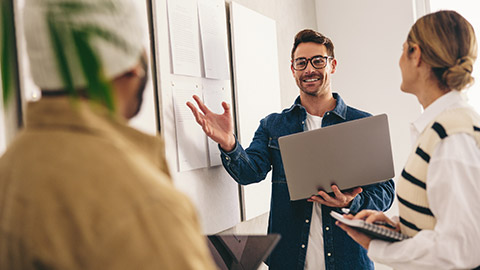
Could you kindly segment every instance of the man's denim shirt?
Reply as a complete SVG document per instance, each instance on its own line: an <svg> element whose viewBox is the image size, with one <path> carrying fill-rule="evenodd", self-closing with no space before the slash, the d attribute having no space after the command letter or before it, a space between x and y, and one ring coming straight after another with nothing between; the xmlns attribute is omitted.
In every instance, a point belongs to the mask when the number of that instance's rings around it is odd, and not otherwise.
<svg viewBox="0 0 480 270"><path fill-rule="evenodd" d="M313 204L306 200L290 201L288 189L278 143L278 137L305 131L306 110L300 103L300 97L298 97L293 105L280 113L273 113L261 120L252 142L245 151L238 142L232 151L227 153L220 149L223 165L230 175L240 184L245 185L262 181L270 170L273 169L272 180L271 208L268 233L279 233L282 237L267 262L272 270L283 269L290 270L304 268L310 228ZM329 214L332 208L322 205L322 228L311 228L317 230L322 229L324 238L324 249L326 269L374 269L373 264L367 256L367 251L351 239L343 230L336 226ZM352 202L350 210L354 212L364 209L374 209L384 211L390 207L394 199L394 184L393 179L377 184L362 187L363 191ZM322 122L322 127L369 116L371 115L346 105L338 94L334 93L337 104L334 110L325 113Z"/></svg>

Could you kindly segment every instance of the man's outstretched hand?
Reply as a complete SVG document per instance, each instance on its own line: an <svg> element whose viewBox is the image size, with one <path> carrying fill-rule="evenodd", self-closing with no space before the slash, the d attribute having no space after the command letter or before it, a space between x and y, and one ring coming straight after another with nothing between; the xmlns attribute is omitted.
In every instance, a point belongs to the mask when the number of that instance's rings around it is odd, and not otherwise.
<svg viewBox="0 0 480 270"><path fill-rule="evenodd" d="M230 111L230 106L226 102L222 102L222 106L224 110L224 114L216 114L209 110L206 106L200 99L198 96L194 95L193 97L197 104L200 110L199 112L193 103L187 102L186 104L191 110L195 117L196 121L202 128L206 135L219 144L222 149L228 152L232 150L235 146L235 138L233 134L233 122L232 117Z"/></svg>

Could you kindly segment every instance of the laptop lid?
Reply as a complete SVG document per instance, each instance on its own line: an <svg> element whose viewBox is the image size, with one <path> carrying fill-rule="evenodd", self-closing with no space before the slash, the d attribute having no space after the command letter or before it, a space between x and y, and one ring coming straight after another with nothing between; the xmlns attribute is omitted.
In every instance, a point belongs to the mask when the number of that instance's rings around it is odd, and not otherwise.
<svg viewBox="0 0 480 270"><path fill-rule="evenodd" d="M279 138L279 144L291 200L305 199L317 194L319 189L332 193L331 185L336 184L342 190L384 181L394 177L394 169L387 114L382 114L326 127L285 136Z"/></svg>
<svg viewBox="0 0 480 270"><path fill-rule="evenodd" d="M280 239L280 234L269 234L267 235L208 235L208 246L218 268L222 270L236 270L257 269L261 264L270 254Z"/></svg>

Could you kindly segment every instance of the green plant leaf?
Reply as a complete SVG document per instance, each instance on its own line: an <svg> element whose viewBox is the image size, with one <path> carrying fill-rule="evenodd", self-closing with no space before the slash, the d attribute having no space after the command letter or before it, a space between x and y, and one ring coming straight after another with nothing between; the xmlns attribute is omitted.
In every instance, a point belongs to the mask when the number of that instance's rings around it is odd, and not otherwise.
<svg viewBox="0 0 480 270"><path fill-rule="evenodd" d="M3 101L6 105L13 91L13 71L15 67L13 58L15 54L14 41L11 37L14 35L13 30L13 17L10 11L12 2L8 1L2 1L0 6L1 12L1 31L2 35L1 38L2 42L1 47L1 79L2 83Z"/></svg>
<svg viewBox="0 0 480 270"><path fill-rule="evenodd" d="M63 47L64 41L62 41L61 34L54 21L54 15L47 12L47 21L50 33L51 41L53 47L53 51L56 57L56 60L59 68L59 72L65 87L68 93L73 96L78 95L74 87L73 81L68 63L67 57L64 51Z"/></svg>
<svg viewBox="0 0 480 270"><path fill-rule="evenodd" d="M46 2L48 10L52 11L54 10L58 10L65 15L70 16L77 13L89 13L89 14L97 12L102 13L105 11L110 11L116 8L114 4L110 2L106 2L84 3L80 3L77 1L64 1L60 2L56 1L50 1Z"/></svg>
<svg viewBox="0 0 480 270"><path fill-rule="evenodd" d="M81 31L83 31L87 33L93 38L94 36L98 38L101 38L113 44L115 44L115 46L128 53L132 51L133 49L125 40L125 39L106 29L103 29L97 26L93 25L86 24L81 27Z"/></svg>
<svg viewBox="0 0 480 270"><path fill-rule="evenodd" d="M97 59L99 59L90 45L88 40L91 38L90 33L81 31L73 31L73 37L81 64L83 73L87 81L87 92L89 97L104 104L110 111L114 111L114 104L112 94L111 85L103 72L101 62Z"/></svg>
<svg viewBox="0 0 480 270"><path fill-rule="evenodd" d="M101 12L110 11L116 7L112 3L98 2L89 4L85 3L71 2L66 1L61 3L55 2L47 2L48 12L48 19L52 43L61 77L69 93L74 96L78 95L73 80L71 65L74 61L79 64L87 85L85 90L89 98L105 105L111 112L115 111L111 82L106 77L102 68L102 64L91 45L92 38L100 38L127 52L132 50L126 41L111 31L102 28L89 22L80 22L73 20L74 16L82 15L82 13L92 14L96 12ZM65 48L72 44L74 50L70 50L68 55ZM77 55L72 55L72 52L77 52Z"/></svg>

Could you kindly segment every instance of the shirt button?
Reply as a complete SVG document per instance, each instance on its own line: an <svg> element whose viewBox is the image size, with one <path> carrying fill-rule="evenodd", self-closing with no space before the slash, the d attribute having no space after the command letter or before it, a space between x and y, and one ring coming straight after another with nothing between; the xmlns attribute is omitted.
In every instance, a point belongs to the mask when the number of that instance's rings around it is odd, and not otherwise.
<svg viewBox="0 0 480 270"><path fill-rule="evenodd" d="M327 253L327 255L329 258L332 254L331 253Z"/></svg>
<svg viewBox="0 0 480 270"><path fill-rule="evenodd" d="M230 157L228 156L225 157L226 160L230 160Z"/></svg>
<svg viewBox="0 0 480 270"><path fill-rule="evenodd" d="M330 113L331 112L327 112L326 115L329 115Z"/></svg>
<svg viewBox="0 0 480 270"><path fill-rule="evenodd" d="M329 227L326 227L325 230L328 231L329 229Z"/></svg>
<svg viewBox="0 0 480 270"><path fill-rule="evenodd" d="M306 247L305 246L303 243L301 246L302 249Z"/></svg>
<svg viewBox="0 0 480 270"><path fill-rule="evenodd" d="M307 219L304 221L307 223L309 223L309 220Z"/></svg>

